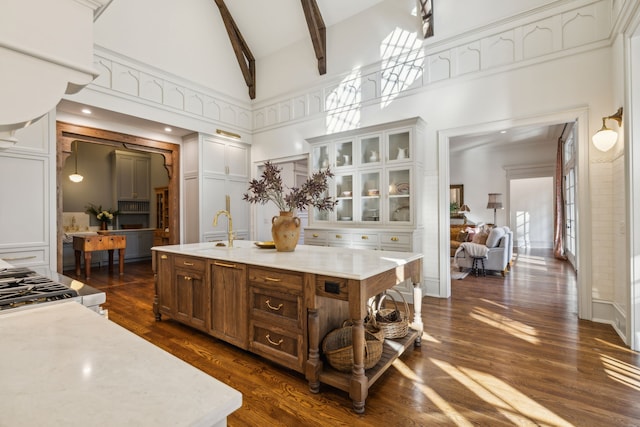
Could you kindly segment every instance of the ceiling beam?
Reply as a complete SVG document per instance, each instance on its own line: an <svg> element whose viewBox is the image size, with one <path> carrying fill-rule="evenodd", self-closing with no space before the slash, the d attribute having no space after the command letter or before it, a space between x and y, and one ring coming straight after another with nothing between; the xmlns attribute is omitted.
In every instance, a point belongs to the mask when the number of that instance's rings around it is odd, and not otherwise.
<svg viewBox="0 0 640 427"><path fill-rule="evenodd" d="M256 93L256 80L255 59L231 15L223 0L214 0L219 9L228 35L244 78L249 90L250 99L255 99Z"/></svg>
<svg viewBox="0 0 640 427"><path fill-rule="evenodd" d="M319 9L316 0L301 0L306 20L318 63L319 74L322 75L326 74L326 28Z"/></svg>

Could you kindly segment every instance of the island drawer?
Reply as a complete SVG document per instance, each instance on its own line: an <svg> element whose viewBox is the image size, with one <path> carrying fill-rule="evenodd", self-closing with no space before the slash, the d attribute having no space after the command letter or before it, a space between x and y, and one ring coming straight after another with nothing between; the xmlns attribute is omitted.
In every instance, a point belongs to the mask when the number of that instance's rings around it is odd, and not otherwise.
<svg viewBox="0 0 640 427"><path fill-rule="evenodd" d="M278 327L257 321L251 321L250 326L250 350L271 360L277 363L295 370L299 372L303 372L305 359L305 344L303 335L301 333Z"/></svg>
<svg viewBox="0 0 640 427"><path fill-rule="evenodd" d="M288 325L298 330L302 330L302 299L301 295L296 295L280 292L260 286L250 286L250 292L249 301L252 318L260 318L269 321L271 325L275 323L281 326Z"/></svg>
<svg viewBox="0 0 640 427"><path fill-rule="evenodd" d="M196 270L205 270L206 260L198 258L184 256L174 255L174 266L177 268L186 268Z"/></svg>
<svg viewBox="0 0 640 427"><path fill-rule="evenodd" d="M250 267L249 270L249 280L251 283L268 286L268 288L280 290L286 292L292 292L296 294L301 294L303 280L302 275L294 273L284 272L280 270L262 268Z"/></svg>

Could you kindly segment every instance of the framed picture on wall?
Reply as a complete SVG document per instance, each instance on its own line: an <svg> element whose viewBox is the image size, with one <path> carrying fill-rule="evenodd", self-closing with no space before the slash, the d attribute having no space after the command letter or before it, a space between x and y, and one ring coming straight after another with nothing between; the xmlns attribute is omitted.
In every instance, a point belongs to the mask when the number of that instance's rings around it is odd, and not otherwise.
<svg viewBox="0 0 640 427"><path fill-rule="evenodd" d="M455 203L459 209L464 203L464 198L463 185L450 185L450 204L453 206Z"/></svg>

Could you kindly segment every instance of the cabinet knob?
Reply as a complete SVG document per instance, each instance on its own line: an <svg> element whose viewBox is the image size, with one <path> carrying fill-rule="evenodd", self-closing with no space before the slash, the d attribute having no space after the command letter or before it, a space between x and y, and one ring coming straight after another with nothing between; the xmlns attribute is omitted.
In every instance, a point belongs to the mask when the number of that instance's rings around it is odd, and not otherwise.
<svg viewBox="0 0 640 427"><path fill-rule="evenodd" d="M164 260L169 258L168 257L168 256L163 254L160 258Z"/></svg>
<svg viewBox="0 0 640 427"><path fill-rule="evenodd" d="M184 276L184 280L189 281L193 280L192 279L192 277L188 276Z"/></svg>
<svg viewBox="0 0 640 427"><path fill-rule="evenodd" d="M342 238L342 236L338 234L337 235L336 233L335 238L340 239Z"/></svg>
<svg viewBox="0 0 640 427"><path fill-rule="evenodd" d="M394 236L390 238L390 240L395 242L399 240L399 238L395 236Z"/></svg>
<svg viewBox="0 0 640 427"><path fill-rule="evenodd" d="M316 238L320 236L316 233L313 233L312 237Z"/></svg>
<svg viewBox="0 0 640 427"><path fill-rule="evenodd" d="M366 235L364 235L360 237L362 238L360 239L364 240L368 240L368 236Z"/></svg>

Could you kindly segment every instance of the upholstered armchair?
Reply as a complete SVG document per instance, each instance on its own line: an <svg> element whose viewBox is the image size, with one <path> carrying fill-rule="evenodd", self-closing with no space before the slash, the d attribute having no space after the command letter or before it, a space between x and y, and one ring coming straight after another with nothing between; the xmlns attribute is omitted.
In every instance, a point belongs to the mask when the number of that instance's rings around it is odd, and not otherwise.
<svg viewBox="0 0 640 427"><path fill-rule="evenodd" d="M513 233L508 227L494 227L488 234L486 238L486 243L474 238L474 242L462 243L455 253L454 262L461 269L473 267L473 257L470 256L469 252L473 252L473 248L465 249L468 245L484 245L487 249L484 264L485 270L502 272L503 277L508 271L513 254Z"/></svg>

